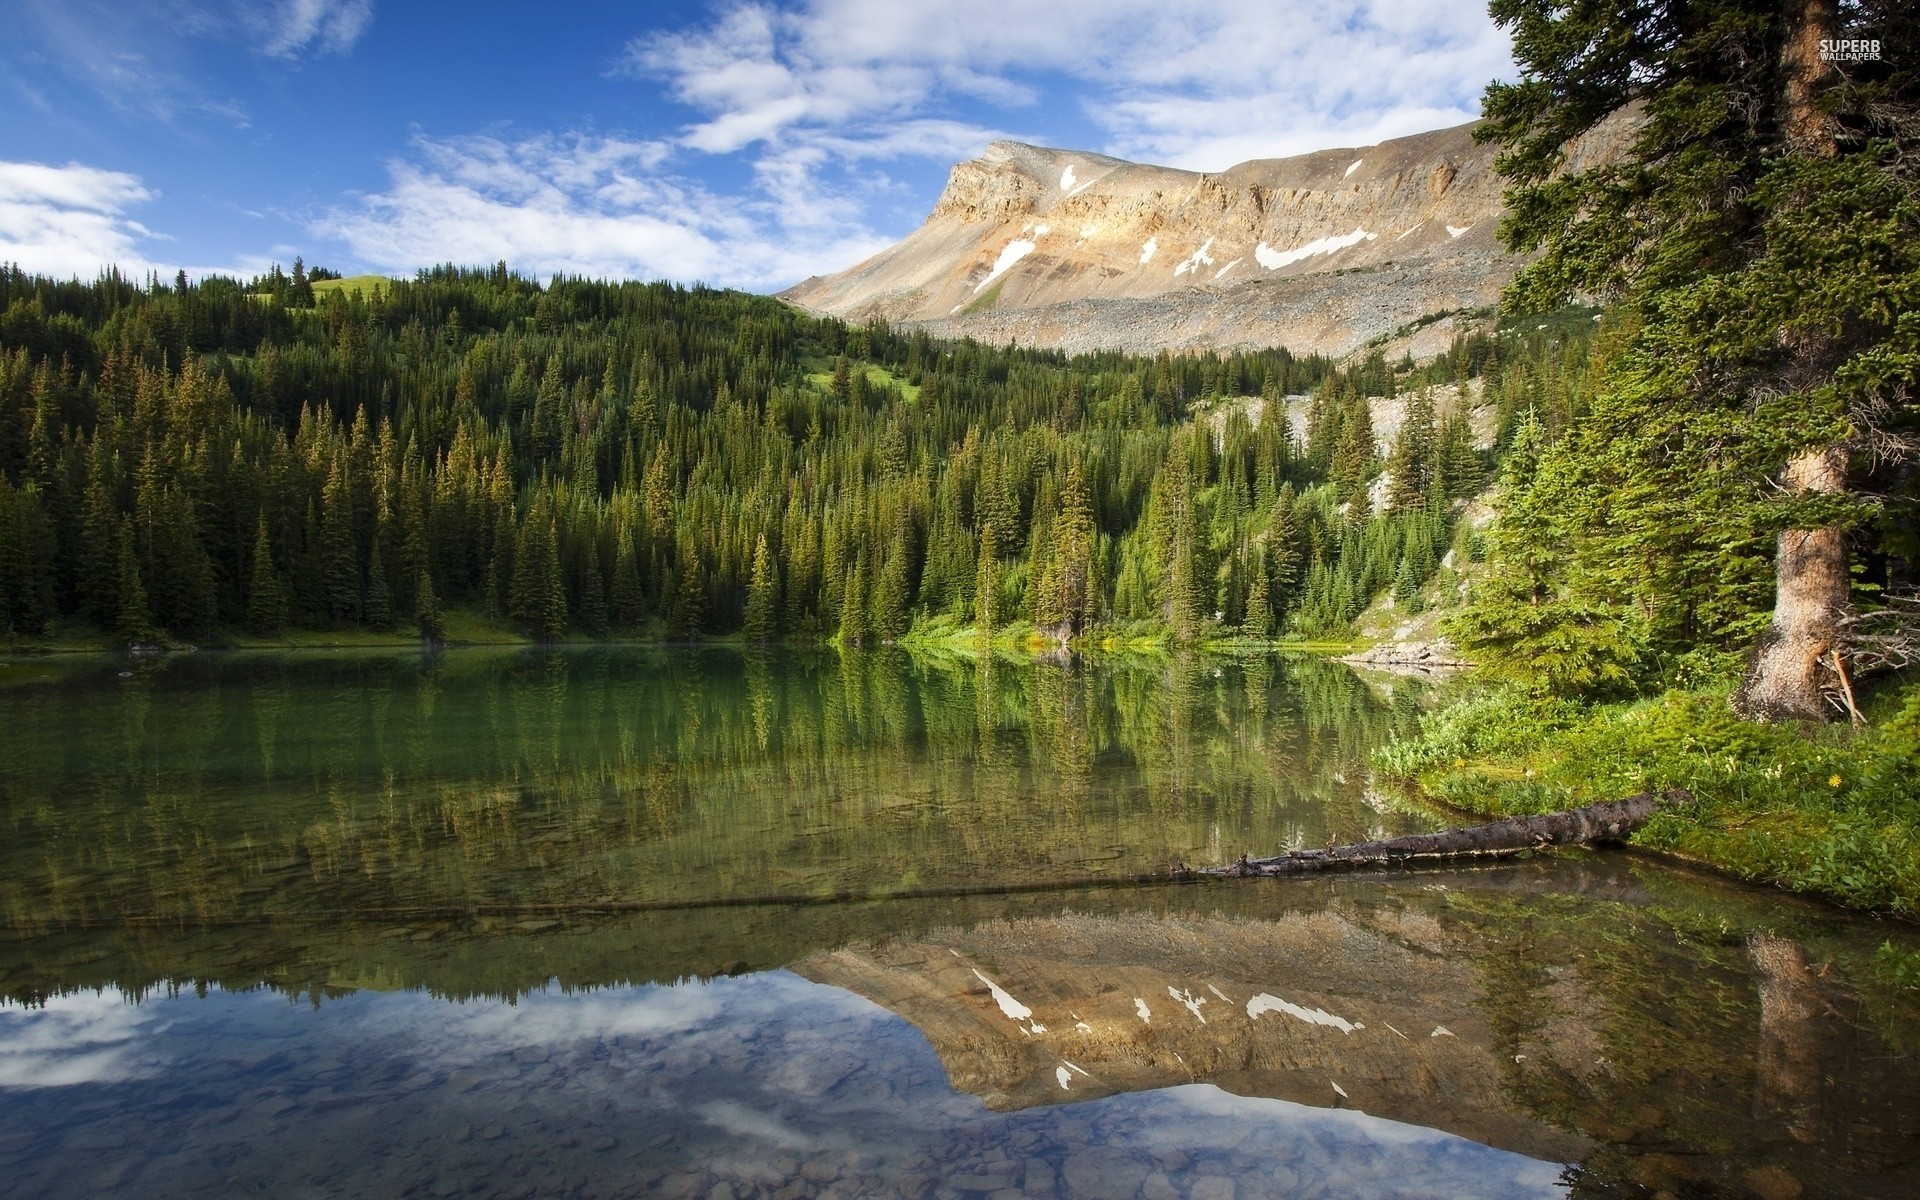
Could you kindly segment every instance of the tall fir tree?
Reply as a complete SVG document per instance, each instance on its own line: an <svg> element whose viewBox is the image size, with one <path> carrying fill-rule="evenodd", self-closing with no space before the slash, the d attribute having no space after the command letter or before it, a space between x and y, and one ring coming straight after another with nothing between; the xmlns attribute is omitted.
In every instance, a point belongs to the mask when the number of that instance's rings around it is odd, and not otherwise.
<svg viewBox="0 0 1920 1200"><path fill-rule="evenodd" d="M757 540L753 557L751 580L742 633L750 642L765 643L775 640L779 635L779 585L776 566L765 535L761 534Z"/></svg>
<svg viewBox="0 0 1920 1200"><path fill-rule="evenodd" d="M277 635L285 628L288 615L288 603L278 567L273 555L266 521L263 515L258 522L252 557L248 603L248 624L253 631L264 636Z"/></svg>

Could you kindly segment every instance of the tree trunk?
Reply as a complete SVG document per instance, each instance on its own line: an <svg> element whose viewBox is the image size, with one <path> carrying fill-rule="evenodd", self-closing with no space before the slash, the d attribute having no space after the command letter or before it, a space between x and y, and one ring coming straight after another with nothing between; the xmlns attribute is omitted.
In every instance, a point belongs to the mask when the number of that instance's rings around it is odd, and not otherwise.
<svg viewBox="0 0 1920 1200"><path fill-rule="evenodd" d="M1779 534L1776 562L1776 605L1772 622L1755 647L1735 703L1743 714L1763 720L1826 719L1832 714L1822 692L1832 668L1824 658L1839 645L1841 625L1850 611L1850 583L1845 533L1837 524L1814 529L1786 529ZM1794 495L1830 495L1845 492L1845 452L1836 447L1806 449L1789 463L1783 482Z"/></svg>
<svg viewBox="0 0 1920 1200"><path fill-rule="evenodd" d="M1832 668L1823 659L1839 647L1840 626L1850 611L1850 584L1844 528L1835 524L1815 529L1787 529L1779 535L1776 560L1776 605L1773 620L1754 648L1734 704L1743 715L1766 720L1797 719L1825 720L1833 715L1822 694ZM1784 0L1781 57L1781 133L1788 152L1804 157L1830 157L1837 152L1837 125L1819 101L1822 88L1833 67L1821 58L1820 43L1835 36L1838 12L1834 0ZM1795 496L1840 494L1846 492L1847 455L1842 447L1808 447L1789 462L1782 478L1788 491Z"/></svg>
<svg viewBox="0 0 1920 1200"><path fill-rule="evenodd" d="M1820 88L1833 67L1821 58L1821 41L1835 38L1837 25L1836 0L1785 0L1783 7L1784 36L1780 53L1782 134L1790 153L1828 158L1837 152L1837 123L1820 104Z"/></svg>
<svg viewBox="0 0 1920 1200"><path fill-rule="evenodd" d="M1227 867L1213 869L1205 873L1237 877L1276 876L1369 865L1402 865L1415 862L1466 857L1504 857L1549 846L1623 840L1664 807L1691 803L1692 796L1680 788L1661 794L1643 793L1618 801L1598 803L1563 812L1516 817L1479 826L1312 850L1301 850L1262 860L1243 859Z"/></svg>

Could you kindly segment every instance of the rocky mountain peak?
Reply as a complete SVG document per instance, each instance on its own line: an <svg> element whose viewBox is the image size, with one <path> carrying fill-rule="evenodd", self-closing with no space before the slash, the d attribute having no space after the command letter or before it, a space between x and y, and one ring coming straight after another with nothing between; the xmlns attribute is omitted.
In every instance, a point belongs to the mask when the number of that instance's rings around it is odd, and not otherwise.
<svg viewBox="0 0 1920 1200"><path fill-rule="evenodd" d="M1286 345L1301 351L1342 352L1429 314L1492 304L1518 264L1495 240L1503 190L1488 147L1475 144L1470 124L1361 147L1336 148L1202 172L1135 163L1100 154L999 140L955 168L925 224L898 244L839 274L811 279L782 295L802 307L859 321L878 317L944 334L1082 350L1116 348L1144 351ZM1445 339L1442 322L1428 336Z"/></svg>

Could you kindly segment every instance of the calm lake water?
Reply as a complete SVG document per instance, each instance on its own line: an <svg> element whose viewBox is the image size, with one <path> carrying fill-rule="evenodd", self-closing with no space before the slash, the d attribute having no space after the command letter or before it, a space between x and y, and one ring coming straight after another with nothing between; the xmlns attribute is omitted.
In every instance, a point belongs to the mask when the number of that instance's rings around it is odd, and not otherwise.
<svg viewBox="0 0 1920 1200"><path fill-rule="evenodd" d="M197 655L144 663L24 661L0 667L0 1190L11 1196L508 1196L1681 1197L1920 1196L1920 991L1897 985L1878 948L1920 944L1916 931L1612 852L1470 870L1180 886L1134 882L1166 868L1436 826L1369 786L1367 752L1417 716L1423 689L1305 658L976 663L934 657L610 648L558 653Z"/></svg>

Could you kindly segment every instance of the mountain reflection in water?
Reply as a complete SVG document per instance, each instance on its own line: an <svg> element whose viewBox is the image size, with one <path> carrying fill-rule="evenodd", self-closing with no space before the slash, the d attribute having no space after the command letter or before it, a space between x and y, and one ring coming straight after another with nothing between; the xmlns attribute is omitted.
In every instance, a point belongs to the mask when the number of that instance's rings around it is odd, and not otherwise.
<svg viewBox="0 0 1920 1200"><path fill-rule="evenodd" d="M0 1014L0 1052L12 1059L24 1042L70 1090L54 1119L43 1090L4 1093L10 1141L45 1148L11 1173L11 1195L58 1196L109 1186L156 1196L256 1193L319 1185L334 1195L468 1194L549 1194L711 1196L719 1183L736 1193L915 1195L940 1187L979 1193L1018 1187L1025 1194L1230 1196L1247 1179L1253 1194L1293 1194L1297 1182L1339 1177L1346 1196L1555 1196L1559 1168L1447 1135L1362 1115L1237 1096L1203 1084L1002 1115L947 1086L940 1062L912 1026L849 993L783 972L571 994L556 987L527 994L514 1009L495 1002L449 1006L416 992L356 995L289 1022L285 1004L258 994L185 998L133 1007L114 994L63 999L34 1014Z"/></svg>
<svg viewBox="0 0 1920 1200"><path fill-rule="evenodd" d="M0 1009L0 1161L21 1196L69 1194L75 1179L150 1196L323 1186L332 1194L644 1195L758 1195L1404 1196L1901 1196L1918 1194L1920 1003L1875 974L1874 930L1857 918L1614 856L1461 872L783 908L578 917L536 932L448 929L426 942L369 935L361 981L299 994L172 986L134 994L109 981ZM695 946L701 959L765 952L767 926L783 929L792 968L636 985L630 969L638 943ZM569 963L566 978L489 995L462 982L542 960ZM91 933L55 953L105 964L115 949ZM182 934L166 952L194 958L217 933Z"/></svg>
<svg viewBox="0 0 1920 1200"><path fill-rule="evenodd" d="M1903 1197L1920 1195L1920 994L1892 978L1878 947L1920 945L1913 930L1610 852L1447 872L957 895L950 888L1133 872L1433 822L1367 790L1366 752L1416 711L1408 698L1321 662L1199 660L981 666L902 656L767 656L634 650L413 660L242 657L164 664L128 680L91 667L0 688L0 900L0 1174L10 1195L983 1196L1208 1197L1253 1196Z"/></svg>

